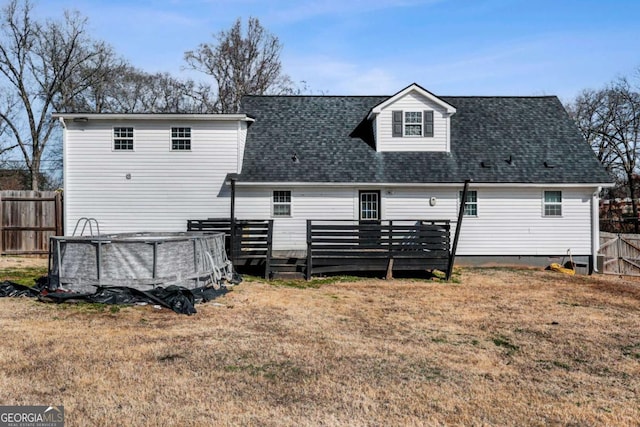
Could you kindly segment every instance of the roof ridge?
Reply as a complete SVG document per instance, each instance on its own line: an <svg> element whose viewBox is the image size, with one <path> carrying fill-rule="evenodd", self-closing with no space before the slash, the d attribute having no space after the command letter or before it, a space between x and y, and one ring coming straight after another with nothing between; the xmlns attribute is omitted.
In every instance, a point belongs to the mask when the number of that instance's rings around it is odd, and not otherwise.
<svg viewBox="0 0 640 427"><path fill-rule="evenodd" d="M313 97L320 98L373 98L388 97L392 95L268 95L270 94L260 95L251 94L249 95L243 95L243 97L266 98L309 98Z"/></svg>
<svg viewBox="0 0 640 427"><path fill-rule="evenodd" d="M243 98L319 98L380 98L384 97L388 98L394 95L244 95ZM534 99L547 98L557 98L557 95L435 95L439 98L476 98L474 99L486 98L501 99L506 98L521 99L530 98Z"/></svg>

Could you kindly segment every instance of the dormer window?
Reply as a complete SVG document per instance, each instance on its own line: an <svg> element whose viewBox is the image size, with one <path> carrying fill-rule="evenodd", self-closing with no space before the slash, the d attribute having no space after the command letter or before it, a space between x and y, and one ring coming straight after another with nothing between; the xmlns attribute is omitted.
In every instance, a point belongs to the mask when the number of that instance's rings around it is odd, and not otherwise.
<svg viewBox="0 0 640 427"><path fill-rule="evenodd" d="M404 136L422 136L422 112L408 111L404 111Z"/></svg>
<svg viewBox="0 0 640 427"><path fill-rule="evenodd" d="M393 111L392 114L393 125L392 127L393 137L433 137L434 135L433 129L434 117L434 112L428 110L426 111Z"/></svg>

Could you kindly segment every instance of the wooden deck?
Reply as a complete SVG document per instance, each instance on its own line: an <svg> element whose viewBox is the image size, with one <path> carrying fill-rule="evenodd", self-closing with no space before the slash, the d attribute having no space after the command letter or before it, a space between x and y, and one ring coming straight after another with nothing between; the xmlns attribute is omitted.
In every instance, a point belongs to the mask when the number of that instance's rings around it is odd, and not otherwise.
<svg viewBox="0 0 640 427"><path fill-rule="evenodd" d="M265 278L269 278L271 274L273 220L235 220L233 226L235 233L231 233L232 225L230 219L188 220L187 225L187 231L209 231L224 232L226 236L225 243L228 258L232 261L237 270L261 271Z"/></svg>
<svg viewBox="0 0 640 427"><path fill-rule="evenodd" d="M282 274L297 274L308 279L317 274L368 271L418 271L435 270L448 271L451 259L450 221L416 220L393 220L370 222L343 220L307 220L307 248L305 257L273 256L272 244L273 236L273 220L236 220L234 225L235 231L231 233L231 221L227 219L189 220L186 228L190 231L218 231L227 233L226 247L229 257L239 271L258 270L268 279Z"/></svg>
<svg viewBox="0 0 640 427"><path fill-rule="evenodd" d="M372 222L342 221L307 221L307 252L306 275L308 280L313 274L344 271L427 270L447 270L450 258L450 226L449 221L397 220Z"/></svg>

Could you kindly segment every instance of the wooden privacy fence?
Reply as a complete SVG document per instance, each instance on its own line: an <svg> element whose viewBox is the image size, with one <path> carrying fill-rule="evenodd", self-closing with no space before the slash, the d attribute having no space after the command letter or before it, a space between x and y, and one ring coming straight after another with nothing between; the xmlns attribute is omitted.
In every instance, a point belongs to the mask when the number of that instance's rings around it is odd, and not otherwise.
<svg viewBox="0 0 640 427"><path fill-rule="evenodd" d="M600 246L599 255L603 257L602 272L606 274L614 274L623 275L640 276L640 235L636 234L619 234L600 232Z"/></svg>
<svg viewBox="0 0 640 427"><path fill-rule="evenodd" d="M56 235L63 235L62 204L62 193L51 191L1 191L0 196L0 254L5 255L17 255L26 254L43 255L48 254L49 238Z"/></svg>
<svg viewBox="0 0 640 427"><path fill-rule="evenodd" d="M321 221L307 220L307 254L306 277L310 278L312 274L343 271L388 270L395 268L399 270L422 270L437 269L446 272L451 261L450 244L450 221L394 220L371 222L362 222L345 220Z"/></svg>
<svg viewBox="0 0 640 427"><path fill-rule="evenodd" d="M233 236L230 231L231 229L231 220L222 218L224 219L190 220L187 221L187 231L209 231L224 232L226 236L225 241L225 246L228 256L235 265L251 265L259 262L265 264L265 278L270 274L272 253L273 220L236 220Z"/></svg>

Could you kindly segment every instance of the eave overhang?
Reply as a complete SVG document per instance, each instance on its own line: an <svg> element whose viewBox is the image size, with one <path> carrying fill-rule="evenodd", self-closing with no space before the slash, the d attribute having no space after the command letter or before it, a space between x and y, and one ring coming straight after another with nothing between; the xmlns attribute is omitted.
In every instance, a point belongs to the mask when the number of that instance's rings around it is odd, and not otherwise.
<svg viewBox="0 0 640 427"><path fill-rule="evenodd" d="M386 100L372 108L367 117L369 120L380 113L384 108L411 92L414 91L425 97L434 103L442 107L449 116L456 112L456 108L422 87L416 83L413 83L390 97Z"/></svg>

